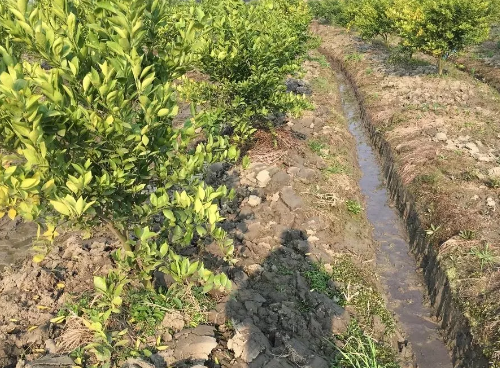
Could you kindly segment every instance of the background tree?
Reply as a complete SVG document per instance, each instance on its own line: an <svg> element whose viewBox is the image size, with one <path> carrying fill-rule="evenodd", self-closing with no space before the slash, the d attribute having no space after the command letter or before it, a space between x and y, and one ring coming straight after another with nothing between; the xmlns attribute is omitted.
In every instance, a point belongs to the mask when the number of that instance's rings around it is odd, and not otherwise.
<svg viewBox="0 0 500 368"><path fill-rule="evenodd" d="M394 5L394 0L363 0L357 4L352 4L356 10L350 12L354 13L354 18L350 24L356 27L360 34L365 39L372 39L377 36L381 36L386 44L388 44L388 38L390 34L395 32L395 26L394 19L390 17L388 12Z"/></svg>
<svg viewBox="0 0 500 368"><path fill-rule="evenodd" d="M389 12L397 27L399 35L403 38L402 45L433 55L437 60L438 72L441 76L443 70L443 60L451 54L460 51L466 47L484 40L488 37L491 18L495 10L495 2L487 0L429 0L417 1L397 0L396 4Z"/></svg>

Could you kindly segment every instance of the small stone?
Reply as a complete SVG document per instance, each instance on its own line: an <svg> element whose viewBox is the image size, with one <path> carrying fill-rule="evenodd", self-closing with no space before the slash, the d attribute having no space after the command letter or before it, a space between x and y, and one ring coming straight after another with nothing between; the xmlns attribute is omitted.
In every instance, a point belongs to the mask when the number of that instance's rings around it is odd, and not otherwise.
<svg viewBox="0 0 500 368"><path fill-rule="evenodd" d="M314 236L309 236L307 240L307 241L311 243L314 242L321 240L318 237Z"/></svg>
<svg viewBox="0 0 500 368"><path fill-rule="evenodd" d="M257 174L256 178L260 187L266 187L269 182L270 182L271 178L270 174L268 170L262 170Z"/></svg>
<svg viewBox="0 0 500 368"><path fill-rule="evenodd" d="M328 362L324 359L318 356L315 356L312 361L304 366L303 368L327 368L330 366Z"/></svg>
<svg viewBox="0 0 500 368"><path fill-rule="evenodd" d="M494 198L488 197L487 200L487 206L493 208L497 207L496 206L496 202L492 199Z"/></svg>
<svg viewBox="0 0 500 368"><path fill-rule="evenodd" d="M180 313L176 312L171 312L173 313L166 313L163 320L161 325L163 328L170 329L177 332L178 331L182 330L184 328L185 324L183 317Z"/></svg>
<svg viewBox="0 0 500 368"><path fill-rule="evenodd" d="M269 200L273 202L277 202L279 200L280 196L279 192L274 193L270 198L269 196Z"/></svg>
<svg viewBox="0 0 500 368"><path fill-rule="evenodd" d="M309 245L307 241L301 240L294 240L291 245L292 245L292 248L298 252L304 254L308 252L309 250Z"/></svg>
<svg viewBox="0 0 500 368"><path fill-rule="evenodd" d="M494 178L496 177L500 177L500 167L496 167L488 170L488 174L489 176Z"/></svg>
<svg viewBox="0 0 500 368"><path fill-rule="evenodd" d="M248 205L252 207L255 207L261 204L261 198L255 195L250 195L248 199Z"/></svg>
<svg viewBox="0 0 500 368"><path fill-rule="evenodd" d="M282 189L281 196L284 203L292 210L294 210L301 207L303 204L302 198L296 194L292 187L286 187Z"/></svg>
<svg viewBox="0 0 500 368"><path fill-rule="evenodd" d="M244 235L246 240L253 241L260 237L262 234L262 227L260 222L253 222L249 224L248 223L246 231L244 231Z"/></svg>
<svg viewBox="0 0 500 368"><path fill-rule="evenodd" d="M246 267L246 269L247 273L252 276L256 275L260 275L264 270L264 269L261 265L257 264L253 264Z"/></svg>
<svg viewBox="0 0 500 368"><path fill-rule="evenodd" d="M200 325L179 339L174 350L174 356L179 360L191 359L194 360L207 360L213 349L217 346L217 342L213 334L213 327Z"/></svg>
<svg viewBox="0 0 500 368"><path fill-rule="evenodd" d="M299 173L300 169L299 167L292 167L294 166L287 168L287 173L291 175L297 175Z"/></svg>
<svg viewBox="0 0 500 368"><path fill-rule="evenodd" d="M316 126L315 125L314 123L310 123L312 124L308 127L311 129L312 129Z"/></svg>
<svg viewBox="0 0 500 368"><path fill-rule="evenodd" d="M442 132L440 132L436 134L435 138L439 141L446 141L447 139L447 135L444 133Z"/></svg>
<svg viewBox="0 0 500 368"><path fill-rule="evenodd" d="M58 349L57 348L55 341L53 339L49 339L44 342L44 343L46 351L51 354L56 354Z"/></svg>
<svg viewBox="0 0 500 368"><path fill-rule="evenodd" d="M465 147L472 153L478 153L479 151L479 149L476 144L472 142L469 142L465 144Z"/></svg>
<svg viewBox="0 0 500 368"><path fill-rule="evenodd" d="M162 334L162 341L167 342L173 341L172 340L172 335L168 332L166 332Z"/></svg>
<svg viewBox="0 0 500 368"><path fill-rule="evenodd" d="M248 322L244 322L244 324L236 326L236 335L227 342L227 347L234 352L236 358L240 358L247 363L251 362L262 352L270 348L270 343L264 334L254 325Z"/></svg>
<svg viewBox="0 0 500 368"><path fill-rule="evenodd" d="M316 171L312 169L306 168L302 168L297 176L307 181L309 181L313 180L316 176Z"/></svg>
<svg viewBox="0 0 500 368"><path fill-rule="evenodd" d="M477 195L474 195L471 199L473 200L477 200L481 198Z"/></svg>

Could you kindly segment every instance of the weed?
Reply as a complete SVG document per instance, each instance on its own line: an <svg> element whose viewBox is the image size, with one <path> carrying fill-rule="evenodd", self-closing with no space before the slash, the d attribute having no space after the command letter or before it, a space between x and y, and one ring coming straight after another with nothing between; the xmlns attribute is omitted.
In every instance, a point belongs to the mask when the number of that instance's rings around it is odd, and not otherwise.
<svg viewBox="0 0 500 368"><path fill-rule="evenodd" d="M326 68L330 66L325 56L321 54L317 56L313 56L309 55L307 56L307 60L317 62L323 67Z"/></svg>
<svg viewBox="0 0 500 368"><path fill-rule="evenodd" d="M347 54L345 57L345 61L349 62L350 61L354 62L358 62L363 60L363 55L359 53L355 52L354 52Z"/></svg>
<svg viewBox="0 0 500 368"><path fill-rule="evenodd" d="M279 265L277 271L278 274L283 275L291 275L293 274L293 270L285 266L281 265Z"/></svg>
<svg viewBox="0 0 500 368"><path fill-rule="evenodd" d="M436 171L435 173L425 174L420 175L415 178L415 182L418 184L425 184L432 185L437 183L438 181L439 175Z"/></svg>
<svg viewBox="0 0 500 368"><path fill-rule="evenodd" d="M311 85L313 90L317 92L324 93L330 92L334 87L333 86L331 82L327 79L323 77L317 77L313 79L312 78Z"/></svg>
<svg viewBox="0 0 500 368"><path fill-rule="evenodd" d="M347 210L351 213L356 215L362 212L362 207L360 203L355 200L347 200L346 202Z"/></svg>
<svg viewBox="0 0 500 368"><path fill-rule="evenodd" d="M478 258L480 262L480 271L483 272L485 266L489 266L493 264L497 261L497 258L492 252L489 244L486 244L483 249L475 248L473 248L470 252L470 254Z"/></svg>
<svg viewBox="0 0 500 368"><path fill-rule="evenodd" d="M312 309L312 308L307 302L300 300L299 300L297 308L299 311L303 313L307 313L311 311Z"/></svg>
<svg viewBox="0 0 500 368"><path fill-rule="evenodd" d="M493 178L489 178L486 183L489 188L496 189L500 188L500 178L496 177L491 177Z"/></svg>
<svg viewBox="0 0 500 368"><path fill-rule="evenodd" d="M250 166L250 159L248 155L245 155L242 159L242 165L243 169L247 170L246 169Z"/></svg>
<svg viewBox="0 0 500 368"><path fill-rule="evenodd" d="M357 322L352 321L346 333L336 337L344 343L342 348L335 347L339 352L338 358L332 367L337 368L399 368L394 354L390 348L382 344L377 342L363 332Z"/></svg>
<svg viewBox="0 0 500 368"><path fill-rule="evenodd" d="M331 280L331 275L328 274L323 266L316 264L312 264L310 269L304 272L303 275L306 279L310 285L311 289L324 294L332 298L337 298L339 294L330 284Z"/></svg>
<svg viewBox="0 0 500 368"><path fill-rule="evenodd" d="M347 170L345 166L341 164L337 163L334 163L326 168L324 171L330 174L340 174L347 173Z"/></svg>
<svg viewBox="0 0 500 368"><path fill-rule="evenodd" d="M373 74L373 69L371 68L367 68L366 70L366 74L369 75Z"/></svg>
<svg viewBox="0 0 500 368"><path fill-rule="evenodd" d="M472 230L463 230L459 232L459 237L465 240L471 240L476 238L476 232Z"/></svg>
<svg viewBox="0 0 500 368"><path fill-rule="evenodd" d="M320 155L321 155L321 151L326 148L326 144L316 140L312 140L308 142L308 144L309 148L314 152Z"/></svg>
<svg viewBox="0 0 500 368"><path fill-rule="evenodd" d="M436 226L432 224L431 223L430 228L426 229L425 232L427 236L427 237L431 238L439 231L441 227L440 225Z"/></svg>

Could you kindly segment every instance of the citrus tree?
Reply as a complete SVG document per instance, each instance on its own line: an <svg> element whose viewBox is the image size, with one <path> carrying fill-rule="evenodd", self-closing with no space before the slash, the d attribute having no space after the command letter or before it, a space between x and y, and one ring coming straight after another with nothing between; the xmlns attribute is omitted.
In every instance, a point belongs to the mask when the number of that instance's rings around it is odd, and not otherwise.
<svg viewBox="0 0 500 368"><path fill-rule="evenodd" d="M355 13L355 2L352 0L313 0L308 2L308 4L314 17L320 21L329 24L335 23L342 26L347 27L354 17Z"/></svg>
<svg viewBox="0 0 500 368"><path fill-rule="evenodd" d="M390 16L394 19L399 35L403 38L402 45L431 54L437 59L438 71L441 76L443 70L443 60L451 54L463 50L466 46L483 41L488 37L491 17L495 12L496 2L488 0L437 0L407 1L397 0L397 4L390 10Z"/></svg>
<svg viewBox="0 0 500 368"><path fill-rule="evenodd" d="M253 123L262 122L270 114L289 111L297 111L305 106L303 98L286 92L284 81L287 76L297 73L307 50L307 43L309 39L308 26L311 19L306 3L301 0L266 0L248 3L238 0L208 0L200 2L202 9L213 18L210 33L210 38L203 53L199 69L210 78L210 82L203 85L203 98L211 102L212 106L222 108L224 113L219 116L225 121L245 117L237 122L244 124L249 121Z"/></svg>
<svg viewBox="0 0 500 368"><path fill-rule="evenodd" d="M43 3L7 0L1 8L0 21L3 33L12 41L0 46L0 127L1 144L0 189L0 215L16 216L45 225L50 230L47 236L53 236L55 226L64 222L84 226L106 224L118 237L127 251L133 250L128 239L130 231L147 225L155 215L163 214L162 234L174 244L188 244L196 236L209 232L221 239L224 234L215 225L220 219L216 199L228 194L224 187L215 190L206 186L200 178L207 163L237 158L238 150L228 144L228 138L204 133L205 118L202 113L194 114L189 119L173 124L179 108L177 88L179 77L192 68L191 50L202 23L206 20L201 12L191 12L187 18L175 21L176 36L159 51L152 48L157 26L171 21L167 3L155 0L143 1L134 0L99 2L71 0L56 0L49 9ZM13 54L11 44L21 44L28 52L20 59Z"/></svg>
<svg viewBox="0 0 500 368"><path fill-rule="evenodd" d="M394 5L394 0L363 0L355 5L354 18L350 24L356 27L362 37L366 39L372 39L378 36L381 36L387 45L389 35L395 31L395 24L394 19L390 17L388 12Z"/></svg>

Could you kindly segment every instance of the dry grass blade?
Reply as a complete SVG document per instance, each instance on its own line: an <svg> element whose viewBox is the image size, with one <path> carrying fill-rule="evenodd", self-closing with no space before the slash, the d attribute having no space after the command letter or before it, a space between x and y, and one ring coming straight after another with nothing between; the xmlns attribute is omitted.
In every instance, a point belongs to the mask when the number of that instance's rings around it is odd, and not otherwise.
<svg viewBox="0 0 500 368"><path fill-rule="evenodd" d="M77 348L81 346L85 345L91 342L93 338L93 334L85 325L82 318L77 316L72 316L67 319L64 331L61 336L56 339L56 343L58 348L57 352L63 354L68 353L73 351Z"/></svg>
<svg viewBox="0 0 500 368"><path fill-rule="evenodd" d="M259 130L254 134L255 142L253 146L249 151L248 154L253 163L263 163L269 165L275 164L283 159L287 154L289 149L297 145L296 140L291 136L290 132L281 130L277 131L273 134L267 131Z"/></svg>

